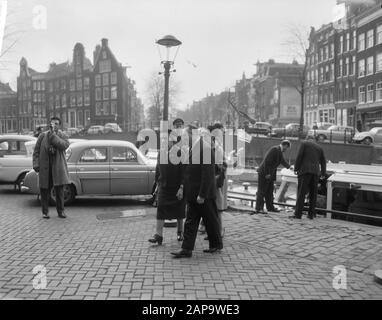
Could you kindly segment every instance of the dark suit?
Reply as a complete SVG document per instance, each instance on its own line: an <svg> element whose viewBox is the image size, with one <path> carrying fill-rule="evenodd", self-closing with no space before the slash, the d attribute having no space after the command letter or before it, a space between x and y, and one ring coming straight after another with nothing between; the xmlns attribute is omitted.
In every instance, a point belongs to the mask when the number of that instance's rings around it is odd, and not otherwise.
<svg viewBox="0 0 382 320"><path fill-rule="evenodd" d="M309 192L309 216L314 216L316 204L318 188L319 175L325 176L326 172L326 161L323 150L317 143L310 141L304 141L301 146L298 153L295 164L295 170L298 175L298 187L295 214L296 217L301 217L306 194Z"/></svg>
<svg viewBox="0 0 382 320"><path fill-rule="evenodd" d="M285 160L282 153L280 146L274 146L268 150L258 170L258 187L256 201L256 211L262 211L264 206L264 199L265 197L266 206L268 211L274 209L273 202L274 182L276 179L277 167L281 164L288 169L290 166ZM267 175L271 175L269 179L266 178Z"/></svg>
<svg viewBox="0 0 382 320"><path fill-rule="evenodd" d="M189 163L186 167L185 178L185 193L187 204L187 210L186 219L184 227L184 240L182 244L182 248L188 250L193 250L200 221L203 218L210 244L210 248L223 248L221 235L219 229L219 225L218 214L215 200L216 196L215 168L213 155L210 146L205 144L201 144L200 148L196 145L191 149ZM203 151L211 154L211 163L203 163ZM200 161L200 164L192 164L192 158L194 153L198 153L197 157ZM197 204L197 198L199 196L204 199L204 204Z"/></svg>

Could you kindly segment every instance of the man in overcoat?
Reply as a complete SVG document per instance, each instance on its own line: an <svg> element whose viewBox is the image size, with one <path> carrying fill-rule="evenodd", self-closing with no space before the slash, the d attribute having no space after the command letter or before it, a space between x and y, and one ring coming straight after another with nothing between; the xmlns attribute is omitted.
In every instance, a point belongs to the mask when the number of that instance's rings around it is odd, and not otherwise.
<svg viewBox="0 0 382 320"><path fill-rule="evenodd" d="M266 154L261 164L258 169L258 187L256 201L256 211L253 213L266 213L263 211L264 203L264 198L268 212L279 212L279 209L275 208L273 203L274 199L273 192L274 194L274 185L276 178L277 169L280 164L287 168L290 168L290 165L284 160L283 154L286 150L290 148L290 141L284 139L280 145L271 147Z"/></svg>
<svg viewBox="0 0 382 320"><path fill-rule="evenodd" d="M301 219L303 209L306 195L309 191L309 207L308 218L313 219L315 215L315 210L317 199L318 185L320 173L323 178L326 174L326 161L323 149L317 142L311 139L302 143L298 152L294 168L295 172L298 176L298 185L296 206L294 215L289 218Z"/></svg>
<svg viewBox="0 0 382 320"><path fill-rule="evenodd" d="M216 203L216 192L215 171L214 156L211 146L206 139L200 138L194 143L189 154L189 164L186 165L185 174L185 195L187 203L187 210L186 219L184 227L184 238L181 251L172 253L175 258L188 258L192 256L198 229L201 218L204 220L209 241L209 249L204 250L205 253L212 253L219 252L223 247L222 237L219 228L219 221ZM190 125L188 132L191 138L191 132L194 127Z"/></svg>
<svg viewBox="0 0 382 320"><path fill-rule="evenodd" d="M41 201L43 218L49 219L49 202L51 189L54 187L57 213L60 218L66 218L64 210L64 185L69 185L69 176L65 152L69 145L68 137L60 130L61 120L57 117L52 117L49 130L40 134L36 143L33 155L33 168L39 175L39 185L41 197Z"/></svg>

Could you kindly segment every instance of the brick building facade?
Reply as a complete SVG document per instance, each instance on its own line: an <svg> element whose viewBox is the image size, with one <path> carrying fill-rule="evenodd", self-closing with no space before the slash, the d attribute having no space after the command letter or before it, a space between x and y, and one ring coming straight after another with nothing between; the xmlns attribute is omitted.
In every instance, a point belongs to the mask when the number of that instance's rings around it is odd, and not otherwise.
<svg viewBox="0 0 382 320"><path fill-rule="evenodd" d="M11 88L8 83L5 84L0 82L0 134L11 132L17 132L17 94Z"/></svg>
<svg viewBox="0 0 382 320"><path fill-rule="evenodd" d="M137 129L141 119L143 106L137 95L133 81L126 76L126 68L119 63L109 47L107 39L102 39L102 44L97 46L93 55L93 63L86 57L85 50L82 44L78 43L74 46L72 62L66 62L59 64L51 63L48 72L41 73L29 68L27 60L23 57L20 62L20 72L17 82L18 112L18 130L33 130L39 125L47 122L50 117L54 115L58 116L62 119L64 127L86 127L93 124L103 125L109 122L116 122L125 130Z"/></svg>

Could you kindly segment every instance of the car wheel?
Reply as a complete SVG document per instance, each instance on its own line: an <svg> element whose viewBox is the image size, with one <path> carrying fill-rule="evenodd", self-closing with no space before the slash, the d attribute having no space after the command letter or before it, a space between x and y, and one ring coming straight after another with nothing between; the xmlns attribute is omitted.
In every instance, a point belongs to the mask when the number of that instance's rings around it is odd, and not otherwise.
<svg viewBox="0 0 382 320"><path fill-rule="evenodd" d="M368 145L372 144L373 141L372 140L370 137L366 137L362 142L364 143L362 144Z"/></svg>
<svg viewBox="0 0 382 320"><path fill-rule="evenodd" d="M24 178L25 180L26 173L22 173L18 178L16 182L16 186L19 192L21 192L21 189L24 183Z"/></svg>
<svg viewBox="0 0 382 320"><path fill-rule="evenodd" d="M67 206L71 204L75 199L75 189L73 185L64 185L64 205ZM55 196L55 188L52 188L51 190L50 197L50 201L51 205L56 205Z"/></svg>

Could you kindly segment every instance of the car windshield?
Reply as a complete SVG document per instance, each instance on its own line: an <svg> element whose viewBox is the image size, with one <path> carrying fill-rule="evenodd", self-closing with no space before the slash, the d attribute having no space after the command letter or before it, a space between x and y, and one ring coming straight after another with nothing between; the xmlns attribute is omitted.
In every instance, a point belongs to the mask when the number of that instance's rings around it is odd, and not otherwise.
<svg viewBox="0 0 382 320"><path fill-rule="evenodd" d="M330 126L327 130L332 131L339 131L344 129L342 127L342 129L339 127L335 125L334 126Z"/></svg>

